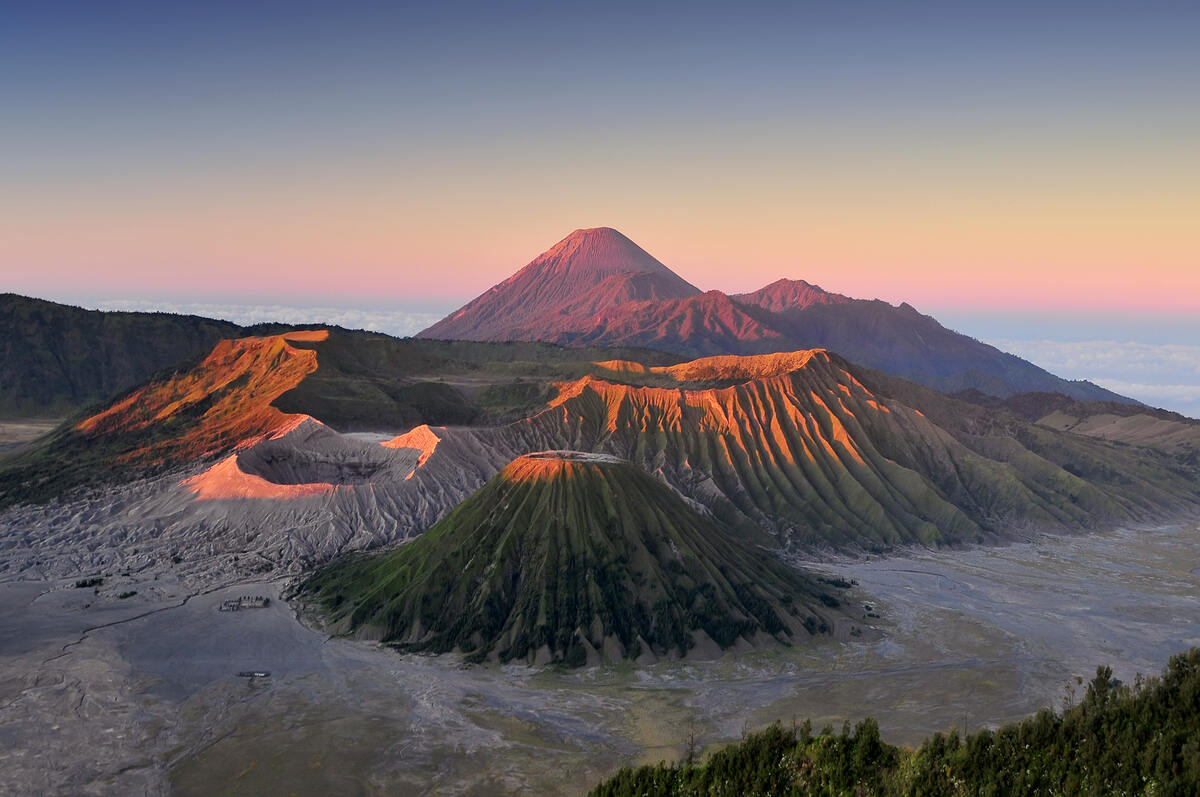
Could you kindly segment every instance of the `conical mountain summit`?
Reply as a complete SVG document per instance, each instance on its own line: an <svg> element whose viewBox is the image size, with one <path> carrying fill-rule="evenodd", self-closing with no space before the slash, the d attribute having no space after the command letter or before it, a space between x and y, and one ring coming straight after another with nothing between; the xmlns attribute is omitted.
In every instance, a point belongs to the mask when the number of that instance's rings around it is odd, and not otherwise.
<svg viewBox="0 0 1200 797"><path fill-rule="evenodd" d="M575 230L509 278L490 289L455 313L421 333L419 337L479 340L535 340L547 329L558 329L564 321L593 316L606 308L631 302L656 301L694 296L700 292L620 232L608 227Z"/></svg>
<svg viewBox="0 0 1200 797"><path fill-rule="evenodd" d="M711 653L736 645L789 643L832 631L838 602L812 578L717 527L666 484L637 467L612 457L580 452L548 451L520 456L422 536L386 555L343 559L310 579L304 590L329 611L337 629L378 638L402 650L441 652L460 650L476 660L559 662L574 666L596 661L681 656L698 647Z"/></svg>
<svg viewBox="0 0 1200 797"><path fill-rule="evenodd" d="M749 355L818 348L833 350L853 362L948 392L973 389L998 398L1031 391L1055 392L1084 401L1102 400L1137 403L1088 382L1065 380L1019 358L947 328L905 303L896 307L884 301L856 299L833 293L801 280L781 279L750 293L728 295L718 291L701 292L616 230L603 227L577 230L509 278L418 335L425 338L485 341L543 341L562 345L652 348L688 358L724 354Z"/></svg>

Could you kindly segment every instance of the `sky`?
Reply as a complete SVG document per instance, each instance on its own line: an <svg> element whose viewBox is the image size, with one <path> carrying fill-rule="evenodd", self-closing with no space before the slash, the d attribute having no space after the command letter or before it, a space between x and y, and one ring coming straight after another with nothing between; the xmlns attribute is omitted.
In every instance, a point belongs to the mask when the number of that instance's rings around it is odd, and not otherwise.
<svg viewBox="0 0 1200 797"><path fill-rule="evenodd" d="M202 304L226 308L316 308L419 319L453 309L509 274L577 227L615 226L701 288L745 292L787 275L856 297L905 301L991 340L1186 345L1200 339L1200 5L1194 3L836 3L738 4L286 3L55 3L7 6L0 39L0 289L74 303ZM1099 331L1084 340L1066 318Z"/></svg>

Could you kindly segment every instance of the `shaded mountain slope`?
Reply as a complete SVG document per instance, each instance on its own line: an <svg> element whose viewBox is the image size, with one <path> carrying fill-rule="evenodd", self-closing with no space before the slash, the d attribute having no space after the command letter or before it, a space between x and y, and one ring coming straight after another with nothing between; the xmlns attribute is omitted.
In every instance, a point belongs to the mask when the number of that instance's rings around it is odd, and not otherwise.
<svg viewBox="0 0 1200 797"><path fill-rule="evenodd" d="M0 415L24 417L61 417L103 400L144 381L161 370L195 358L209 351L218 340L237 336L241 328L231 323L198 317L158 313L114 312L93 311L11 294L1 294L0 299Z"/></svg>
<svg viewBox="0 0 1200 797"><path fill-rule="evenodd" d="M717 290L694 296L657 302L647 301L609 307L589 318L585 317L574 319L570 328L560 319L555 327L544 326L530 330L531 335L565 345L619 346L654 348L686 356L700 356L735 352L740 354L779 351L784 339L783 334L773 327L771 320L764 311L739 305Z"/></svg>
<svg viewBox="0 0 1200 797"><path fill-rule="evenodd" d="M946 328L908 305L855 299L829 292L801 280L779 280L757 291L731 296L715 291L701 293L613 229L578 230L524 268L419 335L423 337L486 341L539 340L572 345L649 347L688 357L718 354L757 354L816 348L830 349L852 361L946 391L972 389L1002 397L1031 390L1060 392L1084 400L1131 401L1090 383L1064 380L1024 360Z"/></svg>
<svg viewBox="0 0 1200 797"><path fill-rule="evenodd" d="M337 628L377 637L402 650L442 652L458 649L475 658L581 665L590 660L684 655L695 646L728 648L740 642L784 641L829 630L837 601L810 578L718 529L665 485L638 468L611 458L571 452L542 452L519 457L420 538L386 555L338 562L309 580L303 590L331 613Z"/></svg>
<svg viewBox="0 0 1200 797"><path fill-rule="evenodd" d="M1200 466L1200 421L1166 410L1109 401L1084 402L1059 393L1023 393L1000 399L975 391L965 391L954 395L962 400L990 408L1006 410L1046 427L1116 442L1159 449L1173 454L1194 466Z"/></svg>
<svg viewBox="0 0 1200 797"><path fill-rule="evenodd" d="M1026 391L1055 391L1086 400L1106 400L1137 403L1089 382L1064 380L1029 362L947 328L905 303L897 307L878 300L854 300L833 303L816 303L779 310L776 323L790 342L833 350L855 363L883 371L948 393L971 388L1000 397Z"/></svg>

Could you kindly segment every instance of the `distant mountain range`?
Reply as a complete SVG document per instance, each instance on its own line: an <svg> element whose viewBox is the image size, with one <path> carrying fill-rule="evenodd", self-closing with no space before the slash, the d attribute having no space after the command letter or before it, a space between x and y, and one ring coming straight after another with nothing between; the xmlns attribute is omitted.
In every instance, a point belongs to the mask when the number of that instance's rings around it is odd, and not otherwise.
<svg viewBox="0 0 1200 797"><path fill-rule="evenodd" d="M0 456L0 572L9 578L107 578L160 571L200 589L270 576L305 575L304 592L336 632L369 636L406 651L459 652L471 659L573 665L627 659L643 661L764 644L796 644L827 632L839 638L869 631L833 591L850 587L789 566L815 556L995 542L1042 531L1079 530L1172 519L1200 512L1200 422L1136 405L1087 383L1069 382L955 332L907 306L852 299L784 279L737 297L699 291L613 229L576 231L517 274L414 339L337 328L235 325L182 315L94 312L8 295L0 300L0 414L70 416L47 436L13 445Z"/></svg>
<svg viewBox="0 0 1200 797"><path fill-rule="evenodd" d="M243 528L258 528L265 555L279 567L316 562L346 550L395 542L423 532L515 458L536 450L575 450L617 457L656 475L724 527L751 541L805 550L884 550L902 544L938 545L1003 539L1023 530L1081 529L1156 518L1196 509L1194 449L1171 451L1104 441L1109 427L1068 432L1033 422L1010 411L959 401L907 380L866 369L824 350L749 356L722 356L666 365L655 352L567 349L540 344L438 342L332 330L302 330L220 342L206 358L163 374L0 462L0 506L27 505L15 518L24 534L74 526L75 501L113 491L104 512L89 510L97 531L116 523L131 541L145 523L146 545L244 543ZM399 436L358 437L345 431L390 429ZM1154 416L1127 415L1120 428L1128 432ZM151 492L138 499L123 493L135 481ZM1195 428L1175 421L1177 433L1194 433ZM619 356L615 359L579 360L580 355Z"/></svg>
<svg viewBox="0 0 1200 797"><path fill-rule="evenodd" d="M819 348L832 350L853 362L916 381L941 391L977 390L999 398L1030 391L1058 392L1076 399L1137 403L1088 382L1064 380L1022 359L949 329L905 303L897 307L879 300L860 300L825 291L807 282L781 279L755 292L733 295L695 288L615 229L600 228L576 230L521 270L418 335L425 338L488 341L544 341L568 345L647 347L690 357L720 354L756 354Z"/></svg>

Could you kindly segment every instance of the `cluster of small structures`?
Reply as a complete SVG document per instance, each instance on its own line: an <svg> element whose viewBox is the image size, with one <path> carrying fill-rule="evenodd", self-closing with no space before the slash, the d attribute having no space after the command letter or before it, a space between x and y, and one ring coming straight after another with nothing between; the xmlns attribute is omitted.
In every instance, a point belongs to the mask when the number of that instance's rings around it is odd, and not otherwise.
<svg viewBox="0 0 1200 797"><path fill-rule="evenodd" d="M244 609L265 608L269 606L271 600L267 597L261 596L242 596L238 598L223 601L219 607L219 611L226 612L239 611Z"/></svg>

